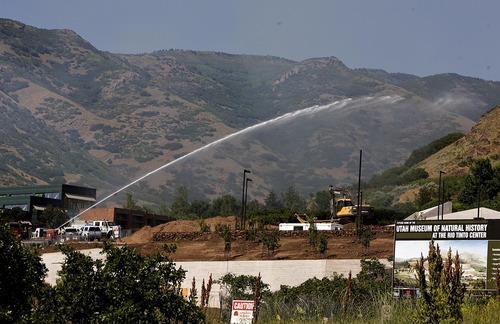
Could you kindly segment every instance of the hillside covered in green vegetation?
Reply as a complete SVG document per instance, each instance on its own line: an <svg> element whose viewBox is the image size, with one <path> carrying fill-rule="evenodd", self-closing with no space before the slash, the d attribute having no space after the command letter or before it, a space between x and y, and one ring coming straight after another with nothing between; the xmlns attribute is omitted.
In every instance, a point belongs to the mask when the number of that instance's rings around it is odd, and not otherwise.
<svg viewBox="0 0 500 324"><path fill-rule="evenodd" d="M448 134L468 132L482 115L500 102L500 83L461 76L453 73L423 77L372 69L351 69L336 57L315 58L297 62L271 56L233 55L217 52L165 50L137 55L116 54L101 51L72 31L40 29L7 19L0 19L0 110L5 125L0 131L0 151L1 185L8 186L63 182L94 187L102 197L155 170L162 169L126 190L141 202L154 208L165 202L171 202L177 189L186 185L193 199L211 199L226 194L241 196L242 169L252 170L252 182L248 189L248 196L262 202L271 191L282 192L292 185L302 196L322 190L332 183L341 187L352 183L358 178L359 150L363 151L363 181L405 162L412 151ZM115 203L124 204L125 192L112 197Z"/></svg>

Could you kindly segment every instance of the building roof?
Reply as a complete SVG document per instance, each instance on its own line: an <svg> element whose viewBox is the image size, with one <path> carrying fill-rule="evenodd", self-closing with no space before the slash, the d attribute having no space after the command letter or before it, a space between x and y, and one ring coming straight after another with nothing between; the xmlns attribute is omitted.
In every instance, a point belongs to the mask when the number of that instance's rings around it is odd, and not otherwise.
<svg viewBox="0 0 500 324"><path fill-rule="evenodd" d="M444 214L443 217L444 220L460 220L473 219L478 217L478 208L473 208L475 209L471 209L454 213ZM500 212L484 207L479 207L479 217L485 219L500 219ZM437 220L437 216L427 217L427 220Z"/></svg>
<svg viewBox="0 0 500 324"><path fill-rule="evenodd" d="M478 217L478 208L475 208L463 211L457 212L452 212L452 202L445 202L443 209L443 214L440 213L442 220L460 220L473 219ZM435 206L425 210L419 211L412 214L404 219L405 221L418 220L437 220L437 206ZM479 217L486 219L500 219L500 212L484 207L479 207Z"/></svg>
<svg viewBox="0 0 500 324"><path fill-rule="evenodd" d="M105 220L110 222L114 221L115 208L91 208L79 216L79 220L82 221Z"/></svg>
<svg viewBox="0 0 500 324"><path fill-rule="evenodd" d="M434 206L427 209L420 211L418 211L412 214L404 219L405 221L416 220L423 220L432 219L432 217L437 218L438 208L438 206ZM449 201L442 205L443 210L441 211L440 209L440 215L444 215L452 213L452 203L453 202Z"/></svg>

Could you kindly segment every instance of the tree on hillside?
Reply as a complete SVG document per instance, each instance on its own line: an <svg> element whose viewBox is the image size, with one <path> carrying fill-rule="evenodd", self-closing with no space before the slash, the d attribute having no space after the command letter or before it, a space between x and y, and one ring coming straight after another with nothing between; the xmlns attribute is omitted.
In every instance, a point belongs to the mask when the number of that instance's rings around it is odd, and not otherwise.
<svg viewBox="0 0 500 324"><path fill-rule="evenodd" d="M419 209L423 209L425 205L433 201L437 196L438 189L436 185L432 182L430 182L426 184L419 188L419 190L416 201L415 200L416 205Z"/></svg>
<svg viewBox="0 0 500 324"><path fill-rule="evenodd" d="M208 218L210 215L210 203L204 200L193 200L190 205L190 213L195 215L199 218L203 218L201 219Z"/></svg>
<svg viewBox="0 0 500 324"><path fill-rule="evenodd" d="M410 155L408 159L404 162L404 167L409 168L418 163L447 146L455 142L464 136L462 133L451 133L430 143L426 146L415 149Z"/></svg>
<svg viewBox="0 0 500 324"><path fill-rule="evenodd" d="M258 200L257 199L253 199L247 203L247 215L250 215L259 212L261 209L262 211L262 206Z"/></svg>
<svg viewBox="0 0 500 324"><path fill-rule="evenodd" d="M316 203L317 209L321 211L329 211L330 207L330 193L326 190L321 190L316 193L314 199Z"/></svg>
<svg viewBox="0 0 500 324"><path fill-rule="evenodd" d="M305 211L305 202L304 200L293 186L290 186L282 193L281 198L284 208L296 212L301 213Z"/></svg>
<svg viewBox="0 0 500 324"><path fill-rule="evenodd" d="M465 177L463 186L459 196L459 201L467 205L472 205L477 202L479 193L480 195L480 201L485 200L491 200L497 197L500 191L500 165L495 168L493 168L489 159L479 159L474 161L470 167L470 173Z"/></svg>
<svg viewBox="0 0 500 324"><path fill-rule="evenodd" d="M126 193L126 202L123 206L123 208L129 210L142 211L142 209L133 198L131 193Z"/></svg>
<svg viewBox="0 0 500 324"><path fill-rule="evenodd" d="M227 194L213 200L211 207L210 215L215 216L224 216L239 215L241 208L241 203L237 200L231 195Z"/></svg>
<svg viewBox="0 0 500 324"><path fill-rule="evenodd" d="M170 206L170 210L173 217L180 218L185 218L189 215L190 205L188 198L188 190L186 186L179 186L175 191L172 202Z"/></svg>
<svg viewBox="0 0 500 324"><path fill-rule="evenodd" d="M278 196L274 190L271 190L264 200L265 208L268 210L279 210L283 208L283 205Z"/></svg>

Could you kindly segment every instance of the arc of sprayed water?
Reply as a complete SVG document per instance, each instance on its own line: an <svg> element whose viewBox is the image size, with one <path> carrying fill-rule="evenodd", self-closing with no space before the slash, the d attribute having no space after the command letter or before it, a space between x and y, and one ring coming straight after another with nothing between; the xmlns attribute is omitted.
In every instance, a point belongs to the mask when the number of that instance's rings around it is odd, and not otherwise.
<svg viewBox="0 0 500 324"><path fill-rule="evenodd" d="M152 171L149 172L121 188L95 203L93 205L82 211L59 227L60 228L69 223L76 218L105 201L131 186L155 173L193 155L199 152L207 149L231 138L246 132L249 132L258 128L281 121L281 120L288 119L302 115L321 111L332 108L340 109L353 100L349 98L324 105L317 105L292 112L279 116L273 119L256 124L230 134L205 145L191 152L165 164ZM373 97L369 97L364 99L370 100ZM385 96L384 98L389 98L389 96Z"/></svg>

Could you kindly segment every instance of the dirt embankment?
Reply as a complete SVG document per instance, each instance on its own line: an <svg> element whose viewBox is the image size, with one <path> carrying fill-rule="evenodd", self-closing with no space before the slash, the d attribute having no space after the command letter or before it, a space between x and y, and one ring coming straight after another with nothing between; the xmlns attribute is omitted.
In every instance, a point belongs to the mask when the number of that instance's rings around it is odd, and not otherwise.
<svg viewBox="0 0 500 324"><path fill-rule="evenodd" d="M224 254L224 240L220 235L214 232L216 224L230 225L233 229L236 222L236 217L216 217L205 220L205 224L210 226L210 232L201 233L198 221L176 221L154 227L147 227L143 228L129 237L124 238L123 242L138 249L143 253L148 254L162 252L164 244L176 244L178 250L170 256L177 261L207 261L240 260L287 259L297 260L302 259L323 259L327 258L344 259L373 258L389 258L393 253L393 229L389 227L382 227L372 226L371 230L375 233L374 239L370 242L370 247L365 249L357 238L352 225L347 225L343 231L333 231L323 232L327 237L328 244L326 254L317 254L310 245L307 231L294 231L280 232L280 245L275 254L269 255L258 238L251 240L247 239L244 231L232 231L231 248L229 255ZM277 230L277 228L270 228L270 230Z"/></svg>
<svg viewBox="0 0 500 324"><path fill-rule="evenodd" d="M342 259L374 258L385 259L393 256L393 228L372 226L371 230L376 234L371 242L369 248L364 248L356 236L353 226L349 224L341 231L327 231L323 232L327 237L327 251L323 254L316 253L309 243L308 231L280 231L280 245L272 256L267 251L257 237L253 239L247 239L244 231L232 231L231 248L229 255L225 255L224 250L225 243L222 237L214 231L217 224L228 225L234 230L236 222L236 217L217 217L206 219L204 223L210 227L210 232L201 232L199 222L182 220L171 222L154 227L146 226L130 236L124 238L117 244L125 244L136 249L142 253L149 255L165 252L163 248L165 244L171 245L175 244L177 248L170 256L174 261L196 261L253 260L273 260ZM95 247L100 243L75 243L75 248ZM276 226L268 229L277 231Z"/></svg>

